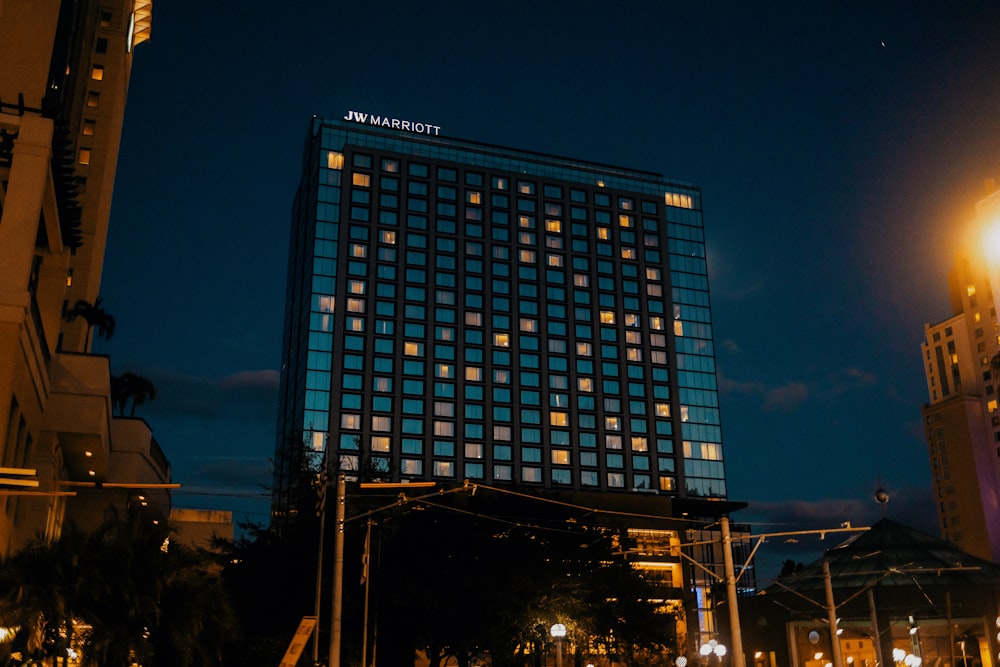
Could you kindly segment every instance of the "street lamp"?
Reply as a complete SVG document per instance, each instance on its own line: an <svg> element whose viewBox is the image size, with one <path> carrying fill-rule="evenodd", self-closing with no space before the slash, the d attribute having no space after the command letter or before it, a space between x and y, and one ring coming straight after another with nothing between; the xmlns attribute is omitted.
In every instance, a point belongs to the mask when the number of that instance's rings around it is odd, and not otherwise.
<svg viewBox="0 0 1000 667"><path fill-rule="evenodd" d="M708 663L711 656L714 655L716 656L720 665L722 664L722 658L727 654L727 647L713 639L701 646L699 652L703 659L703 662Z"/></svg>
<svg viewBox="0 0 1000 667"><path fill-rule="evenodd" d="M550 634L554 640L556 645L556 667L562 667L562 644L567 632L566 626L561 623L556 623L550 627Z"/></svg>

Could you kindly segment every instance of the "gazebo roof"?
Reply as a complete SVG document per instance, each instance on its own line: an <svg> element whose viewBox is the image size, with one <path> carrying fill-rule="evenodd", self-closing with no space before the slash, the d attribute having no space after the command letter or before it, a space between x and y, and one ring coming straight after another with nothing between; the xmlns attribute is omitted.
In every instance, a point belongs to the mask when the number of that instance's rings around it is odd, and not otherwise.
<svg viewBox="0 0 1000 667"><path fill-rule="evenodd" d="M829 564L831 584L834 589L861 589L877 584L880 588L892 586L995 586L1000 584L1000 565L970 555L951 543L887 519L882 519L866 531L857 533L839 545L830 549L820 558L796 573L782 577L761 592L765 594L778 594L783 591L805 592L824 589L823 561Z"/></svg>

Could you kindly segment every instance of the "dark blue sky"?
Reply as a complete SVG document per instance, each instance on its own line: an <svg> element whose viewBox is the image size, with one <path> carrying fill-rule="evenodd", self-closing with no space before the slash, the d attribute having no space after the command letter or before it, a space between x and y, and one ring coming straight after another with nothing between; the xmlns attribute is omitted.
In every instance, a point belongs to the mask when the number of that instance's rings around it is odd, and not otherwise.
<svg viewBox="0 0 1000 667"><path fill-rule="evenodd" d="M927 398L920 356L923 324L950 315L945 278L960 234L986 178L1000 177L1000 10L996 2L751 2L405 2L301 0L291 3L181 0L156 4L151 41L136 49L101 296L119 324L112 341L95 346L111 355L113 370L140 372L155 381L160 397L141 410L173 464L177 505L233 507L239 516L265 522L267 502L198 492L260 494L270 478L289 216L305 136L311 115L340 117L352 108L438 124L445 135L653 171L699 184L703 192L730 498L752 503L740 517L771 531L870 522L880 515L871 495L880 482L893 493L888 516L937 533L919 408Z"/></svg>

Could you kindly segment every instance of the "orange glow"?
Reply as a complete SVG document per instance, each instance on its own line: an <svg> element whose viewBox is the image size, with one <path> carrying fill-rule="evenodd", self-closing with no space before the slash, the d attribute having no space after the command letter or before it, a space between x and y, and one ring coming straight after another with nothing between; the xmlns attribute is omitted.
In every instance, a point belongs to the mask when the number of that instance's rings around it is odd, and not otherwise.
<svg viewBox="0 0 1000 667"><path fill-rule="evenodd" d="M993 223L982 230L982 240L983 250L987 260L994 268L1000 266L1000 223Z"/></svg>

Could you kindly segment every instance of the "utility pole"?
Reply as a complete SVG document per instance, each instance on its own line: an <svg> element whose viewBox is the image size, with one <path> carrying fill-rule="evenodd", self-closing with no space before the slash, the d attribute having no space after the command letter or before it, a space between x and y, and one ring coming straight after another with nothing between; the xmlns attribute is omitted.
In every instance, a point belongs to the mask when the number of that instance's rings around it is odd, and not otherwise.
<svg viewBox="0 0 1000 667"><path fill-rule="evenodd" d="M833 667L843 667L843 663L838 630L836 608L832 586L830 569L828 560L824 558L822 563L826 598L826 607L830 636Z"/></svg>
<svg viewBox="0 0 1000 667"><path fill-rule="evenodd" d="M346 480L344 472L339 472L337 480L337 494L335 548L335 557L333 575L333 584L331 622L331 633L329 649L328 667L340 667L342 612L342 594L343 584L345 512L346 500Z"/></svg>
<svg viewBox="0 0 1000 667"><path fill-rule="evenodd" d="M731 634L732 652L732 667L746 667L745 655L743 650L735 572L732 550L732 540L728 516L722 516L720 520L723 544L723 553L725 573L725 577Z"/></svg>

